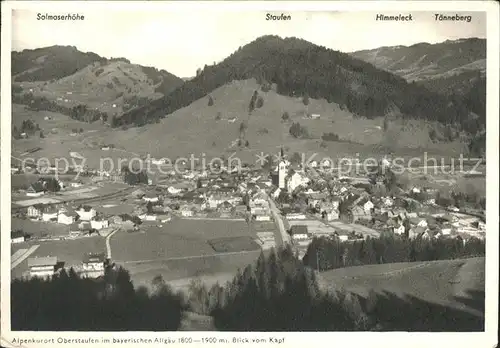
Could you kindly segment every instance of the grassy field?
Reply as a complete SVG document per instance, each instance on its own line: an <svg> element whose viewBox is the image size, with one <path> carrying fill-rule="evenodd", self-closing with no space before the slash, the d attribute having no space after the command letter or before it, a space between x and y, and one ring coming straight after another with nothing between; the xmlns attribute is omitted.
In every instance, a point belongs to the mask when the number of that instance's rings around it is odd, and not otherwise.
<svg viewBox="0 0 500 348"><path fill-rule="evenodd" d="M208 287L218 282L222 284L232 279L240 268L242 271L246 266L255 262L260 254L259 250L255 251L235 254L214 254L204 257L176 260L158 260L141 264L131 263L121 263L130 273L135 286L149 286L154 277L160 275L172 286L177 289L186 289L191 281L199 279L204 281Z"/></svg>
<svg viewBox="0 0 500 348"><path fill-rule="evenodd" d="M56 256L58 260L64 262L64 266L72 266L81 264L84 254L90 252L106 252L105 239L99 236L93 236L74 240L54 241L49 241L37 243L39 247L30 257ZM22 276L22 273L28 270L27 258L15 268L12 271L12 277L17 277ZM13 244L11 253L14 253L18 249L23 248L27 248L26 245L31 243L23 243L14 245Z"/></svg>
<svg viewBox="0 0 500 348"><path fill-rule="evenodd" d="M188 284L190 279L198 277L208 277L214 281L224 281L233 277L237 270L255 261L260 253L260 248L255 248L251 251L246 251L248 244L231 249L232 253L217 253L210 244L212 240L219 240L223 238L243 238L256 237L253 231L249 231L245 222L235 221L217 221L185 220L179 219L163 225L161 228L156 226L149 227L144 233L117 232L110 241L113 259L130 271L135 285L148 285L156 275L161 275L167 280L179 280L178 288Z"/></svg>
<svg viewBox="0 0 500 348"><path fill-rule="evenodd" d="M45 235L52 236L67 236L69 232L69 226L55 223L44 222L38 221L33 221L26 219L12 218L11 223L11 230L17 230L19 229L29 234L33 237L41 237Z"/></svg>
<svg viewBox="0 0 500 348"><path fill-rule="evenodd" d="M413 299L447 307L463 310L477 316L483 315L481 311L481 300L484 314L484 298L478 298L474 294L485 293L485 258L473 258L471 259L424 262L371 265L343 268L321 273L319 277L321 286L327 289L334 290L343 289L366 298L371 290L381 294L387 294L409 301Z"/></svg>
<svg viewBox="0 0 500 348"><path fill-rule="evenodd" d="M248 226L245 222L237 221L215 221L175 219L161 227L153 226L145 229L145 233L134 233L120 232L114 235L111 240L111 244L113 259L123 261L133 261L148 260L205 255L210 255L215 253L209 242L212 239L228 237L241 237L256 236L249 234Z"/></svg>

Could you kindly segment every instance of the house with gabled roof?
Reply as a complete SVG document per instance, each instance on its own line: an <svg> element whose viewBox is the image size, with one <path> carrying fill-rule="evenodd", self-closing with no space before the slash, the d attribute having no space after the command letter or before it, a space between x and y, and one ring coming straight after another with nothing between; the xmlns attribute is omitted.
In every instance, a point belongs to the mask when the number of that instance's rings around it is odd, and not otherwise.
<svg viewBox="0 0 500 348"><path fill-rule="evenodd" d="M57 257L53 256L48 256L44 257L40 257L28 258L29 273L31 277L35 277L42 278L50 277L54 275L58 261Z"/></svg>
<svg viewBox="0 0 500 348"><path fill-rule="evenodd" d="M76 212L79 216L79 219L83 221L89 221L93 219L96 215L97 214L95 209L90 206L86 205L82 205L84 206L80 206L76 211Z"/></svg>
<svg viewBox="0 0 500 348"><path fill-rule="evenodd" d="M27 216L30 218L41 218L43 211L43 207L45 207L41 204L34 204L36 205L29 206L27 209Z"/></svg>
<svg viewBox="0 0 500 348"><path fill-rule="evenodd" d="M38 197L44 194L45 190L45 189L42 183L40 182L33 182L26 191L26 195L30 197Z"/></svg>
<svg viewBox="0 0 500 348"><path fill-rule="evenodd" d="M291 237L295 240L302 240L307 239L309 238L309 234L307 225L292 225L290 229L290 233Z"/></svg>
<svg viewBox="0 0 500 348"><path fill-rule="evenodd" d="M11 242L15 244L16 243L23 243L25 240L25 233L21 230L11 231Z"/></svg>
<svg viewBox="0 0 500 348"><path fill-rule="evenodd" d="M83 258L82 267L82 276L88 278L96 278L104 276L106 259L104 252L99 253L86 253Z"/></svg>
<svg viewBox="0 0 500 348"><path fill-rule="evenodd" d="M45 207L42 213L42 221L48 222L49 221L57 221L58 217L58 210L54 207L49 206Z"/></svg>

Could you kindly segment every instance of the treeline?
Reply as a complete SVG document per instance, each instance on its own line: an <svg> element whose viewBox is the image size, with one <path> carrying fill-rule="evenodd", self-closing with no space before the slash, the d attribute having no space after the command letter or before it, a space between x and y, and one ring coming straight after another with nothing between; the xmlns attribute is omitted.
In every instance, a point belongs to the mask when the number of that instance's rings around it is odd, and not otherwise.
<svg viewBox="0 0 500 348"><path fill-rule="evenodd" d="M124 181L126 183L130 185L144 184L148 184L148 177L147 172L146 170L142 170L132 169L127 166L123 166L121 170L121 174L123 175Z"/></svg>
<svg viewBox="0 0 500 348"><path fill-rule="evenodd" d="M11 287L11 324L13 330L46 331L128 331L132 330L153 331L174 331L179 328L186 305L181 295L173 292L160 277L154 279L152 292L144 287L135 289L127 271L121 268L115 269L107 268L103 279L97 280L82 278L71 269L67 272L63 270L59 275L53 276L51 280L43 280L35 278L28 280L13 280Z"/></svg>
<svg viewBox="0 0 500 348"><path fill-rule="evenodd" d="M321 271L352 266L404 262L444 260L471 257L485 256L485 241L475 238L471 238L464 242L461 238L446 238L428 239L420 238L410 239L397 236L388 235L377 238L368 238L364 240L342 241L335 238L314 238L309 245L303 260L305 265Z"/></svg>
<svg viewBox="0 0 500 348"><path fill-rule="evenodd" d="M348 304L341 301L330 294L321 292L314 272L303 265L294 255L290 247L277 252L271 251L270 255L266 256L262 253L254 265L250 265L236 275L234 279L225 286L215 285L208 289L200 283L191 285L189 301L190 307L193 311L213 316L216 328L221 331L349 331L363 328L357 325L357 317L351 312Z"/></svg>
<svg viewBox="0 0 500 348"><path fill-rule="evenodd" d="M461 102L430 91L424 87L414 83L408 83L403 79L392 74L378 69L372 65L353 58L349 55L322 47L294 38L282 39L272 36L264 36L238 50L219 64L205 67L194 79L188 81L165 97L141 109L132 110L124 115L124 122L133 123L145 114L148 122L165 116L205 96L215 89L233 80L241 80L255 78L261 84L276 83L278 93L289 96L300 97L307 95L312 98L323 98L346 107L352 113L371 118L381 116L397 107L405 117L417 118L441 122L447 124L457 123L462 124L468 120L468 108ZM349 88L353 84L357 84L357 88Z"/></svg>
<svg viewBox="0 0 500 348"><path fill-rule="evenodd" d="M38 124L34 122L30 119L26 120L23 120L20 128L16 127L18 126L13 126L12 133L12 137L15 139L19 139L23 133L28 134L26 135L31 135L35 134L36 131L40 131L40 128Z"/></svg>
<svg viewBox="0 0 500 348"><path fill-rule="evenodd" d="M84 122L91 123L100 120L107 121L108 117L108 114L95 109L91 109L83 104L76 105L78 106L69 107L61 105L42 96L35 96L31 93L26 93L22 94L12 93L12 103L23 104L31 110L38 111L47 111L54 112L66 115L76 120Z"/></svg>
<svg viewBox="0 0 500 348"><path fill-rule="evenodd" d="M238 273L233 280L222 286L218 284L208 288L199 281L193 281L189 288L187 297L182 293L174 293L161 277L153 278L150 291L144 287L134 288L128 272L124 269L107 267L103 278L95 280L81 278L72 270L55 276L50 280L28 279L12 281L11 298L11 321L13 330L58 331L171 331L179 329L186 311L212 316L215 329L222 331L381 331L393 330L442 331L484 331L484 318L410 297L402 299L390 294L380 295L371 290L366 299L337 289L335 284L327 284L333 290L326 290L313 270L307 267L294 256L291 247L276 251L272 249L267 256L262 252L257 261ZM472 294L470 301L484 302L484 291Z"/></svg>

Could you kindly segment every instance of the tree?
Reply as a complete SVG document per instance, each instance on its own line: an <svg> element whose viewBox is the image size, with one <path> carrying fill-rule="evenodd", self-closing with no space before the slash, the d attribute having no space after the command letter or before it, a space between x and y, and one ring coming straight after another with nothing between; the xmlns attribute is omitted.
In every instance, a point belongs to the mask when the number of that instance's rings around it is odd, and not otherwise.
<svg viewBox="0 0 500 348"><path fill-rule="evenodd" d="M249 107L249 113L252 113L254 111L255 107L255 100L253 98L250 100Z"/></svg>
<svg viewBox="0 0 500 348"><path fill-rule="evenodd" d="M306 106L310 105L309 104L309 96L306 94L305 94L302 100L303 104Z"/></svg>
<svg viewBox="0 0 500 348"><path fill-rule="evenodd" d="M306 128L300 125L301 124L297 122L292 124L289 130L289 132L293 137L298 138L303 138L307 137L308 133Z"/></svg>
<svg viewBox="0 0 500 348"><path fill-rule="evenodd" d="M287 121L290 119L289 114L289 113L285 111L282 116L282 120L286 122Z"/></svg>
<svg viewBox="0 0 500 348"><path fill-rule="evenodd" d="M385 133L388 130L389 126L389 121L387 115L384 119L383 124L383 129Z"/></svg>
<svg viewBox="0 0 500 348"><path fill-rule="evenodd" d="M256 106L257 108L261 108L263 106L264 102L263 98L260 95L257 99Z"/></svg>
<svg viewBox="0 0 500 348"><path fill-rule="evenodd" d="M245 133L248 127L245 121L244 121L240 123L239 129L239 133L240 139L243 139L245 137Z"/></svg>
<svg viewBox="0 0 500 348"><path fill-rule="evenodd" d="M208 106L212 106L214 105L214 101L212 97L213 96L209 96L208 101Z"/></svg>
<svg viewBox="0 0 500 348"><path fill-rule="evenodd" d="M39 136L41 138L45 138L43 131L40 131Z"/></svg>
<svg viewBox="0 0 500 348"><path fill-rule="evenodd" d="M301 155L297 152L294 152L290 159L290 163L295 164L300 164L302 160L302 159Z"/></svg>

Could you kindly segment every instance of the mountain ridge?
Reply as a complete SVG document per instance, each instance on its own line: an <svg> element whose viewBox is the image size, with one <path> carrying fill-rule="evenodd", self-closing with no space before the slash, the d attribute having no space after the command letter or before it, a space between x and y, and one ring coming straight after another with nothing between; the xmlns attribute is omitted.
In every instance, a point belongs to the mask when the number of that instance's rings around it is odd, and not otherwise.
<svg viewBox="0 0 500 348"><path fill-rule="evenodd" d="M446 96L430 91L426 87L407 82L404 78L378 68L371 64L344 53L313 44L303 39L291 38L283 39L277 36L268 35L259 38L242 47L218 64L205 67L194 79L186 82L168 95L147 105L124 114L121 120L124 124L131 123L141 125L149 121L164 117L198 99L207 95L213 90L233 80L243 80L255 77L259 83L276 83L278 93L294 97L307 95L314 98L323 98L336 103L356 114L370 118L390 114L395 112L403 117L418 118L435 118L444 123L461 123L469 119L469 112L460 100L451 100Z"/></svg>

